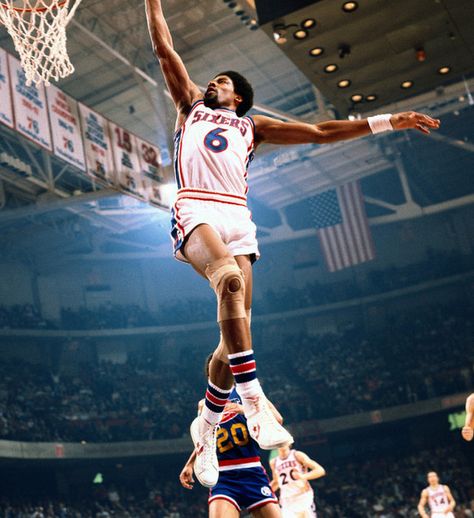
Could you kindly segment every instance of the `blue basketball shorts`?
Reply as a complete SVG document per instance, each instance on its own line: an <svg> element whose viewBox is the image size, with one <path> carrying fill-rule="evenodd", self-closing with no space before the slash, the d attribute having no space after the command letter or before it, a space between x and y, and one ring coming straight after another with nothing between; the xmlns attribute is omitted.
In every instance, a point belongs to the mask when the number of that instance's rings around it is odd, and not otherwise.
<svg viewBox="0 0 474 518"><path fill-rule="evenodd" d="M251 511L270 503L274 503L278 504L278 500L270 487L270 482L266 473L263 467L238 469L220 472L217 485L211 489L208 502L210 503L215 500L222 499L231 503L240 511L245 509Z"/></svg>

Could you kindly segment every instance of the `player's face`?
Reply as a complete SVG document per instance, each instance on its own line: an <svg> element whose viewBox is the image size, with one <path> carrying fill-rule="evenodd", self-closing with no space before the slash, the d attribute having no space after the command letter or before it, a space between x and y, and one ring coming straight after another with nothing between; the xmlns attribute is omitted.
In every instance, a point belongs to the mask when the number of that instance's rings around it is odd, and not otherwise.
<svg viewBox="0 0 474 518"><path fill-rule="evenodd" d="M235 105L236 97L238 98L234 90L234 86L232 80L226 76L218 76L210 81L204 96L205 104L210 107L219 106L229 107Z"/></svg>
<svg viewBox="0 0 474 518"><path fill-rule="evenodd" d="M434 486L438 485L439 481L438 475L434 472L430 472L429 474L428 472L427 479L429 484Z"/></svg>

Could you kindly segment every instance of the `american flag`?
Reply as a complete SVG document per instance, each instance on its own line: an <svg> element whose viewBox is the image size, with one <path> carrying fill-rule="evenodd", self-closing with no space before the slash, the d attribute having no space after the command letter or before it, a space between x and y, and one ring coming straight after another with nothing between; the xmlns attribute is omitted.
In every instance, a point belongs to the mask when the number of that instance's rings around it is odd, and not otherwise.
<svg viewBox="0 0 474 518"><path fill-rule="evenodd" d="M333 272L374 259L375 251L370 230L368 223L359 182L354 181L317 195L309 199L309 207L315 223L327 266L329 271Z"/></svg>

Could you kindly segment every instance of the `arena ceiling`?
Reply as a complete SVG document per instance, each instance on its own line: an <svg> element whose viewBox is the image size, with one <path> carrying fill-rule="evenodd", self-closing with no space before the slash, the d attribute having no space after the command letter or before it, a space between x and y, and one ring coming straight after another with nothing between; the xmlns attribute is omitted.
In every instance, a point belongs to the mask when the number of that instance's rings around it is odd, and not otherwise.
<svg viewBox="0 0 474 518"><path fill-rule="evenodd" d="M368 196L373 197L377 184L396 184L400 166L395 157L406 151L411 162L404 165L417 199L423 206L472 193L472 178L457 166L472 170L474 153L473 112L466 89L474 91L474 80L467 78L466 83L461 81L443 87L441 79L436 90L387 106L387 110L423 109L450 122L442 127L440 135L420 141L418 135L381 137L321 148L310 146L283 149L270 146L259 151L250 174L251 199L255 207L259 208L267 227L277 226L288 217L291 226L297 228L305 198L339 183L359 177ZM59 85L69 94L136 134L158 144L169 154L174 123L174 110L167 95L157 62L152 54L146 25L142 0L84 0L69 30L69 51L77 72ZM258 108L263 112L312 122L333 117L329 105L306 76L262 30L251 31L223 0L162 0L177 48L195 81L203 86L216 72L231 68L238 70L248 77L255 86ZM77 236L90 234L89 228L101 229L104 234L116 236L112 250L131 245L125 236L134 234L132 241L137 242L135 230L161 226L165 236L167 223L155 209L140 208L105 190L90 192L92 187L70 170L64 171L53 161L53 166L58 167L57 191L40 181L12 177L15 173L0 163L0 170L9 199L0 215L0 227L5 237L6 228L12 246L20 233L26 236L30 252L46 241L42 232L48 232L48 240L59 236L63 245L68 244L70 250L94 250L97 244L84 237L77 246ZM32 157L13 142L14 134L2 134L0 144L4 142L27 163ZM12 51L11 39L0 27L0 46ZM407 2L405 16L417 15L416 2ZM44 157L33 147L28 150L40 166ZM367 206L374 215L384 214L382 206ZM419 167L420 155L429 162L431 169ZM251 0L245 0L245 12L252 18ZM139 249L154 250L146 237ZM41 232L35 232L35 224Z"/></svg>
<svg viewBox="0 0 474 518"><path fill-rule="evenodd" d="M471 27L474 16L474 3L470 0L368 0L359 2L340 0L298 0L291 2L284 0L257 0L257 8L264 30L275 43L334 105L342 117L353 111L366 111L431 90L474 73L474 34Z"/></svg>

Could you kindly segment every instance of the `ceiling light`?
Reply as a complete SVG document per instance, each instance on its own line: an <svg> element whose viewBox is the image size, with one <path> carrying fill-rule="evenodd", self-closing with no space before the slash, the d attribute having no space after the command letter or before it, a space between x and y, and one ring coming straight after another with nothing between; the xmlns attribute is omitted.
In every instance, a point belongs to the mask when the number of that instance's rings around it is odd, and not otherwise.
<svg viewBox="0 0 474 518"><path fill-rule="evenodd" d="M275 42L278 44L284 44L287 42L287 38L283 35L276 32L273 33L273 34Z"/></svg>
<svg viewBox="0 0 474 518"><path fill-rule="evenodd" d="M313 28L316 24L316 20L312 18L307 18L309 19L305 19L301 24L301 28L302 27L306 29L310 29Z"/></svg>
<svg viewBox="0 0 474 518"><path fill-rule="evenodd" d="M309 54L314 57L320 56L322 53L323 55L324 49L321 47L315 47L309 51Z"/></svg>
<svg viewBox="0 0 474 518"><path fill-rule="evenodd" d="M295 31L293 35L295 39L300 40L301 40L305 39L308 35L308 34L307 30L303 29L299 29Z"/></svg>
<svg viewBox="0 0 474 518"><path fill-rule="evenodd" d="M350 12L354 12L358 7L358 2L352 1L347 1L349 2L345 2L342 7L343 11L350 13Z"/></svg>
<svg viewBox="0 0 474 518"><path fill-rule="evenodd" d="M253 19L251 19L248 25L249 25L249 29L253 31L258 30L259 26L257 20Z"/></svg>
<svg viewBox="0 0 474 518"><path fill-rule="evenodd" d="M287 42L287 36L286 38L287 31L285 26L280 24L279 25L275 25L273 28L273 36L276 43L281 45Z"/></svg>
<svg viewBox="0 0 474 518"><path fill-rule="evenodd" d="M446 75L447 74L451 71L451 67L449 66L443 66L438 69L438 73L442 75Z"/></svg>
<svg viewBox="0 0 474 518"><path fill-rule="evenodd" d="M363 99L363 95L359 94L355 94L353 95L352 95L351 99L354 103L358 103L362 101Z"/></svg>
<svg viewBox="0 0 474 518"><path fill-rule="evenodd" d="M338 70L338 66L335 64L329 64L324 67L324 71L327 73L332 73Z"/></svg>
<svg viewBox="0 0 474 518"><path fill-rule="evenodd" d="M414 82L410 80L408 80L401 83L401 88L403 89L407 89L411 88L414 84Z"/></svg>
<svg viewBox="0 0 474 518"><path fill-rule="evenodd" d="M351 85L351 81L348 79L343 79L338 82L338 87L341 88L346 88L350 86Z"/></svg>
<svg viewBox="0 0 474 518"><path fill-rule="evenodd" d="M375 102L373 101L377 100L377 95L373 94L371 94L367 96L366 99L369 102Z"/></svg>

